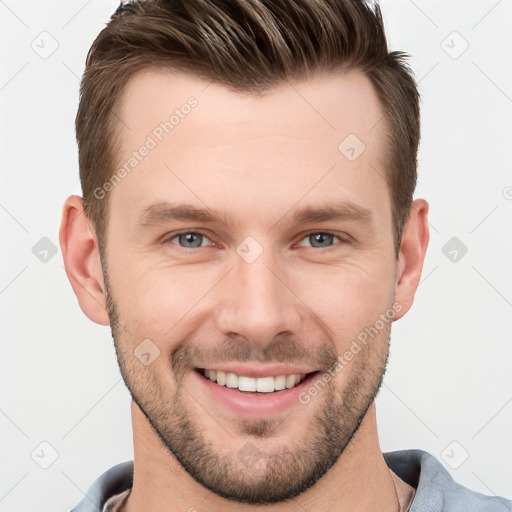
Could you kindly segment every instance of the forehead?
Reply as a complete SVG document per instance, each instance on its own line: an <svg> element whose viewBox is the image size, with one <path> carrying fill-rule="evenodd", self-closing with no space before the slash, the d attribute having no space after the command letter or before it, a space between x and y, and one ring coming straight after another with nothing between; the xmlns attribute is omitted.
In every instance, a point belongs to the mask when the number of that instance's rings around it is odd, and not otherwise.
<svg viewBox="0 0 512 512"><path fill-rule="evenodd" d="M230 144L259 135L266 136L270 134L301 138L317 142L329 140L336 142L350 133L356 133L364 142L373 143L377 142L375 135L380 131L374 128L383 121L383 111L370 80L360 71L340 71L333 73L318 75L303 81L286 82L258 94L234 91L220 84L205 81L193 76L177 72L154 69L148 69L134 75L127 83L117 109L124 138L129 145L131 137L141 131L150 134L157 124L169 120L173 113L184 109L191 98L195 99L199 108L194 111L194 127L196 142L205 141L211 138L213 127L216 144ZM227 125L237 128L236 132L218 129ZM180 138L180 130L175 129L172 135L177 142Z"/></svg>
<svg viewBox="0 0 512 512"><path fill-rule="evenodd" d="M147 70L133 76L127 84L117 110L120 121L120 153L118 157L118 167L124 166L143 145L152 147L129 171L129 176L111 193L111 200L125 209L124 214L135 215L151 202L164 201L176 194L177 188L197 205L201 197L208 198L212 206L221 206L228 193L245 203L258 195L258 205L265 197L272 206L273 215L279 215L278 206L284 201L288 208L310 189L310 196L326 193L357 202L358 197L369 206L389 199L384 178L383 111L372 84L364 74L354 71L315 76L305 81L284 83L260 95L236 92L221 85L184 74L159 70ZM129 199L129 205L121 205L123 199Z"/></svg>

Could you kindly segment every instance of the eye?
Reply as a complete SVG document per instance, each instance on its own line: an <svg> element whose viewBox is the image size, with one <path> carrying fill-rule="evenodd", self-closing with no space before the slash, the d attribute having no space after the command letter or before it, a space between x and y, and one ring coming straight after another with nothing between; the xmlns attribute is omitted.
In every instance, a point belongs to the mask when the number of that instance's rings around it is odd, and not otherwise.
<svg viewBox="0 0 512 512"><path fill-rule="evenodd" d="M170 243L186 249L194 249L211 245L216 245L212 242L211 244L203 243L207 240L211 241L207 235L200 231L182 231L184 232L176 233L163 240L163 243ZM306 234L302 239L311 243L312 248L328 250L334 246L339 244L334 243L334 239L338 239L342 244L349 242L340 236L328 231L314 231ZM173 242L176 238L177 242ZM300 246L304 246L301 242Z"/></svg>
<svg viewBox="0 0 512 512"><path fill-rule="evenodd" d="M178 243L173 245L179 245L180 247L193 249L198 248L204 246L202 242L209 239L205 234L199 231L187 231L175 234L163 241L163 243L173 243L172 240L177 239Z"/></svg>
<svg viewBox="0 0 512 512"><path fill-rule="evenodd" d="M315 232L311 232L305 235L305 237L301 240L308 240L312 244L313 248L320 248L330 249L332 246L333 239L337 238L342 243L347 243L347 241L339 236L331 232L323 231L317 231Z"/></svg>

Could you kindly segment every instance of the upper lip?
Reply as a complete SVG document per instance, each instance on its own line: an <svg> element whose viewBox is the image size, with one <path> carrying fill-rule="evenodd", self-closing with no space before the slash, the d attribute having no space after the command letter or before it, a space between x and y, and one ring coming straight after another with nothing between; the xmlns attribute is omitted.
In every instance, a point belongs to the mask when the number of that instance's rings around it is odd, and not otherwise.
<svg viewBox="0 0 512 512"><path fill-rule="evenodd" d="M230 364L222 363L216 364L212 363L205 366L197 367L198 368L218 371L222 371L226 373L233 373L238 375L256 378L263 377L272 376L274 377L282 375L301 374L305 374L317 371L317 369L312 367L285 365L281 364L260 366L237 364Z"/></svg>

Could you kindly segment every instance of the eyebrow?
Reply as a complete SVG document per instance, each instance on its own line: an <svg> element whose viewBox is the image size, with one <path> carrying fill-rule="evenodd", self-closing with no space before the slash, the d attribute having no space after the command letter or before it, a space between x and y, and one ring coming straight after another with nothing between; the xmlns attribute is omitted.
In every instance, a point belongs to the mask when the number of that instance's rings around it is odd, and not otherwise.
<svg viewBox="0 0 512 512"><path fill-rule="evenodd" d="M340 202L340 203L317 208L313 207L309 207L297 210L293 216L293 222L297 224L331 221L357 221L363 224L370 225L374 223L374 216L371 209L365 208L352 202Z"/></svg>
<svg viewBox="0 0 512 512"><path fill-rule="evenodd" d="M145 208L137 216L136 225L144 228L148 228L167 224L171 221L179 221L196 222L210 224L219 224L230 225L230 216L224 212L217 212L209 208L200 208L193 205L180 203L159 202ZM331 221L355 221L370 226L375 222L374 216L371 209L365 208L352 202L341 202L336 204L316 207L308 207L292 210L292 224L302 224Z"/></svg>
<svg viewBox="0 0 512 512"><path fill-rule="evenodd" d="M142 227L147 228L164 224L174 220L177 221L188 221L215 224L228 224L228 217L224 214L218 213L208 208L199 208L195 206L187 204L179 204L164 202L160 202L149 206L140 212L137 217L136 224Z"/></svg>

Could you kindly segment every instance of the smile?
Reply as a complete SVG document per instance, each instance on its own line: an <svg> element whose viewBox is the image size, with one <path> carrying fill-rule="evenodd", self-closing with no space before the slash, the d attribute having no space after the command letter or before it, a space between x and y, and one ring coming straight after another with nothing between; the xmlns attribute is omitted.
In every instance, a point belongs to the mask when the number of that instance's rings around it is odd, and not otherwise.
<svg viewBox="0 0 512 512"><path fill-rule="evenodd" d="M216 383L220 386L224 386L241 391L254 393L258 392L263 393L272 393L276 391L293 388L303 381L307 374L293 374L273 376L265 376L256 378L218 370L203 369L196 370L206 378Z"/></svg>

